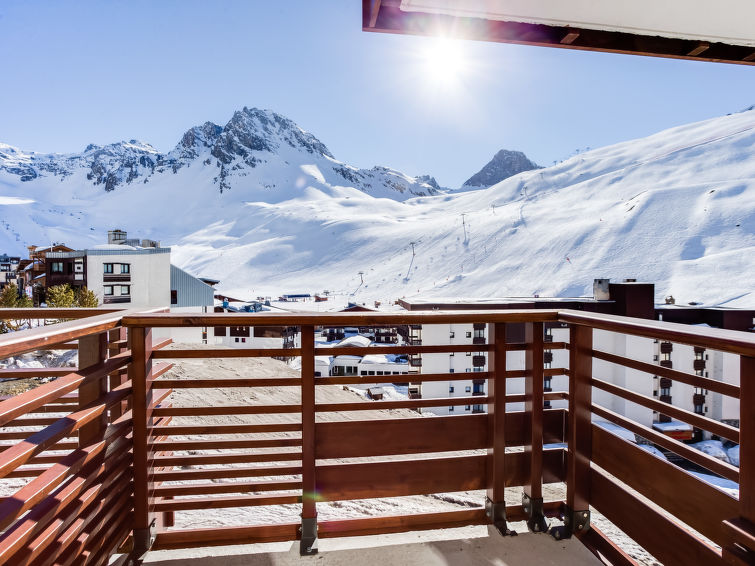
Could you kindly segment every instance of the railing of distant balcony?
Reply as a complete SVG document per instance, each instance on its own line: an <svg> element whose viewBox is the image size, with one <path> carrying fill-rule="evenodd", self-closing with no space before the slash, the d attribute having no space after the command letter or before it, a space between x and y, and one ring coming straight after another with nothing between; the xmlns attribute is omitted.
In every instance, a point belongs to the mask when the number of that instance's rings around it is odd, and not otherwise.
<svg viewBox="0 0 755 566"><path fill-rule="evenodd" d="M565 527L551 529L557 538L576 534L589 548L611 562L631 564L633 560L587 519L593 507L665 564L747 563L755 546L754 517L755 417L742 410L740 430L605 381L593 371L596 359L745 400L755 398L755 338L748 334L568 311L489 311L470 313L373 313L213 315L110 314L0 337L0 357L79 340L80 368L36 389L0 403L0 438L11 445L0 455L0 477L32 479L0 503L0 561L11 563L99 563L118 549L140 553L147 549L301 539L303 552L311 551L315 538L492 523L505 533L507 522L526 518L531 529L543 531L546 517L564 517ZM467 351L468 346L387 346L339 349L315 347L315 327L459 323L486 323L488 342L474 349L488 353L488 370L473 377L488 380L488 396L345 403L317 403L316 390L320 385L356 385L376 377L315 377L314 356L374 353L429 354ZM740 356L742 387L593 349L594 330L647 337L728 352ZM299 326L301 349L154 349L152 327ZM487 490L479 509L316 522L320 502L477 490ZM596 388L740 443L740 470L592 402L592 391ZM211 376L171 379L162 360L190 358L275 357L283 355L301 357L301 376L216 378ZM176 530L173 515L191 510L282 504L300 504L301 522ZM176 388L252 387L295 387L301 395L297 405L170 406L168 394ZM590 422L592 414L615 423L709 471L741 484L739 500ZM321 421L317 415L486 403L488 413L428 418L394 418ZM545 349L569 349L569 368L544 368L544 322L569 322L570 343L548 342ZM262 424L206 424L203 415L268 415ZM566 482L566 501L543 501L543 483ZM569 391L544 393L543 378L568 373ZM525 324L525 343L506 344L506 324ZM505 506L504 488L522 486L524 505ZM444 374L414 374L413 382L453 381L468 376ZM507 379L525 379L525 394L506 395ZM507 355L524 350L524 368L507 368ZM544 400L568 400L569 409L543 409ZM524 411L507 411L507 403L524 403ZM543 447L565 439L568 449ZM61 370L37 370L37 375L61 375ZM173 417L197 420L192 424L170 422ZM66 413L63 417L42 417L33 413ZM44 318L68 315L44 311ZM246 436L218 440L226 434ZM349 460L376 457L378 461Z"/></svg>

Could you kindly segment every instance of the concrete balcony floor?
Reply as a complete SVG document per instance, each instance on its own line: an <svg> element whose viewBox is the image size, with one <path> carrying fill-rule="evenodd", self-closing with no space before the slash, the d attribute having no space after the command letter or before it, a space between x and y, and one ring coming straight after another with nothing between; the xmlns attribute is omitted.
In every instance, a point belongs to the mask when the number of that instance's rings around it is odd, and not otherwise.
<svg viewBox="0 0 755 566"><path fill-rule="evenodd" d="M328 566L388 565L417 566L560 566L567 563L571 566L601 566L601 562L576 539L557 541L548 535L528 533L515 523L519 536L503 537L492 527L476 526L440 530L355 537L320 539L318 556L300 557L298 541L282 543L270 543L149 552L143 564L153 566L280 566L307 565Z"/></svg>

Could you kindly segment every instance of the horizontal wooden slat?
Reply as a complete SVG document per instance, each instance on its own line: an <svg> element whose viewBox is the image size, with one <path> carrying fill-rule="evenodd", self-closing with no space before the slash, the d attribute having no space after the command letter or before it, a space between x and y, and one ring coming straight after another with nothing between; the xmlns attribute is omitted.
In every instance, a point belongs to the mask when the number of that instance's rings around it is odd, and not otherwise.
<svg viewBox="0 0 755 566"><path fill-rule="evenodd" d="M154 503L153 507L156 512L162 512L179 511L203 509L216 509L242 507L292 504L301 503L301 495L248 495L250 496L226 497L194 497L186 499L175 499L159 500Z"/></svg>
<svg viewBox="0 0 755 566"><path fill-rule="evenodd" d="M77 368L67 367L61 368L20 368L0 369L0 379L4 380L12 378L17 379L24 379L34 377L59 377L77 372Z"/></svg>
<svg viewBox="0 0 755 566"><path fill-rule="evenodd" d="M191 315L179 313L145 315L132 313L123 316L123 325L128 327L137 326L155 327L240 326L262 327L267 326L322 326L327 327L350 326L372 326L383 327L387 325L463 323L486 322L525 322L556 321L559 312L555 310L514 309L502 311L478 310L446 312L440 311L428 311L420 313L404 312L363 312L341 313L336 312L318 313L307 312L287 313L256 313L252 314L234 313L217 313L198 315Z"/></svg>
<svg viewBox="0 0 755 566"><path fill-rule="evenodd" d="M564 368L545 368L543 371L543 375L547 377L560 376L564 375L568 375L568 369ZM507 370L505 374L507 378L524 378L528 377L526 370Z"/></svg>
<svg viewBox="0 0 755 566"><path fill-rule="evenodd" d="M190 481L224 479L251 477L268 477L300 475L302 470L300 465L294 466L283 466L265 467L261 466L249 467L228 467L222 468L155 471L152 475L154 482L180 481Z"/></svg>
<svg viewBox="0 0 755 566"><path fill-rule="evenodd" d="M195 416L241 415L266 414L300 413L301 405L241 405L239 406L215 406L193 407L158 407L154 409L152 413L154 417Z"/></svg>
<svg viewBox="0 0 755 566"><path fill-rule="evenodd" d="M616 436L596 425L592 425L592 462L599 466L649 499L718 544L725 543L721 521L738 515L738 501L734 498L684 471L675 465L653 455L634 444Z"/></svg>
<svg viewBox="0 0 755 566"><path fill-rule="evenodd" d="M256 454L242 453L203 455L189 455L185 456L177 455L155 457L152 461L156 467L193 466L199 465L243 463L297 461L301 459L301 452L295 452L257 453Z"/></svg>
<svg viewBox="0 0 755 566"><path fill-rule="evenodd" d="M489 416L485 414L474 415L354 421L324 422L315 424L316 454L317 459L345 458L485 449L493 445L488 437ZM544 410L544 443L562 442L564 437L565 410L561 409ZM505 426L507 447L524 445L526 433L525 412L507 412Z"/></svg>
<svg viewBox="0 0 755 566"><path fill-rule="evenodd" d="M735 398L739 398L739 386L712 379L694 375L656 365L601 351L593 351L594 357L611 363L627 367L648 373L670 378L670 379L696 387L704 388L716 392Z"/></svg>
<svg viewBox="0 0 755 566"><path fill-rule="evenodd" d="M491 372L475 372L468 374L447 373L429 374L401 374L377 376L373 375L359 376L319 377L315 379L315 385L348 385L382 383L404 383L409 382L413 383L447 381L456 381L478 379L488 379L492 377Z"/></svg>
<svg viewBox="0 0 755 566"><path fill-rule="evenodd" d="M233 348L191 349L180 349L165 349L152 352L152 359L208 359L231 358L245 358L262 357L266 358L277 357L293 357L300 356L300 349L296 348L287 349L279 348L251 349Z"/></svg>
<svg viewBox="0 0 755 566"><path fill-rule="evenodd" d="M594 378L590 380L593 386L645 407L688 423L739 444L739 430L734 427L660 401L599 379Z"/></svg>
<svg viewBox="0 0 755 566"><path fill-rule="evenodd" d="M648 505L597 469L590 468L591 504L609 520L661 562L665 564L718 566L723 564L720 551L707 544L680 526L670 520L659 511Z"/></svg>
<svg viewBox="0 0 755 566"><path fill-rule="evenodd" d="M267 491L277 491L300 490L302 486L301 480L283 480L281 481L232 482L220 483L211 482L198 484L175 486L159 486L155 488L152 495L157 498L185 496L204 495L227 493L237 493Z"/></svg>
<svg viewBox="0 0 755 566"><path fill-rule="evenodd" d="M301 446L302 442L301 438L276 438L272 439L262 439L258 440L250 439L228 440L207 440L199 441L195 440L187 441L159 441L151 443L150 448L153 452L160 451L188 451L242 449L264 448L287 447L296 447Z"/></svg>
<svg viewBox="0 0 755 566"><path fill-rule="evenodd" d="M561 310L559 314L559 320L567 323L583 325L602 330L652 338L706 348L751 356L755 356L755 337L750 333L669 322L602 314L571 310Z"/></svg>
<svg viewBox="0 0 755 566"><path fill-rule="evenodd" d="M254 543L291 541L297 539L300 527L300 522L285 524L274 524L240 527L223 527L203 529L193 529L162 531L157 532L155 541L152 547L153 550L164 550L196 547Z"/></svg>
<svg viewBox="0 0 755 566"><path fill-rule="evenodd" d="M301 423L271 423L269 424L243 424L221 425L155 426L150 429L152 436L198 435L253 434L260 433L283 432L299 432L303 429Z"/></svg>
<svg viewBox="0 0 755 566"><path fill-rule="evenodd" d="M409 515L346 519L335 521L318 521L318 536L323 538L347 536L357 536L394 533L423 530L452 528L471 525L482 525L488 522L484 507L460 510L429 513L417 513Z"/></svg>
<svg viewBox="0 0 755 566"><path fill-rule="evenodd" d="M182 389L235 388L264 387L300 386L301 382L301 378L240 378L232 379L210 378L208 379L162 379L154 382L154 385L165 388Z"/></svg>
<svg viewBox="0 0 755 566"><path fill-rule="evenodd" d="M662 447L732 481L739 483L739 471L737 467L712 457L681 442L620 415L601 406L592 404L592 412L607 420L625 428Z"/></svg>
<svg viewBox="0 0 755 566"><path fill-rule="evenodd" d="M320 347L315 349L315 355L331 356L348 355L362 356L372 354L392 354L396 355L407 354L422 354L478 352L490 351L494 347L490 344L481 344L477 345L467 344L461 344L459 345L440 345L406 346L379 346L357 347L348 346L336 347Z"/></svg>
<svg viewBox="0 0 755 566"><path fill-rule="evenodd" d="M420 399L396 401L378 401L366 402L366 401L347 403L315 403L315 410L318 412L354 411L377 410L404 409L412 409L430 407L469 405L479 404L483 405L489 402L490 398L486 396L472 396L466 397L431 399Z"/></svg>

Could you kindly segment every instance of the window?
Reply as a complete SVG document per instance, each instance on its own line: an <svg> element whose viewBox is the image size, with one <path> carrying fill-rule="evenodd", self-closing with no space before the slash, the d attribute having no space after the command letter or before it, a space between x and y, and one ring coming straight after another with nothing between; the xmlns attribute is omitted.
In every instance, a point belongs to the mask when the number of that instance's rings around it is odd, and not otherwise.
<svg viewBox="0 0 755 566"><path fill-rule="evenodd" d="M465 392L469 393L470 391L471 393L471 386L466 386L465 388Z"/></svg>
<svg viewBox="0 0 755 566"><path fill-rule="evenodd" d="M654 390L653 392L653 396L656 397L658 396L658 390Z"/></svg>
<svg viewBox="0 0 755 566"><path fill-rule="evenodd" d="M452 357L454 356L454 352L452 352L448 354L450 355L448 356Z"/></svg>
<svg viewBox="0 0 755 566"><path fill-rule="evenodd" d="M483 370L483 368L479 366L475 366L473 369L474 372L482 372Z"/></svg>
<svg viewBox="0 0 755 566"><path fill-rule="evenodd" d="M383 371L376 371L376 375L381 376L383 375Z"/></svg>
<svg viewBox="0 0 755 566"><path fill-rule="evenodd" d="M455 337L455 333L452 331L451 333L450 331L449 338L453 339Z"/></svg>
<svg viewBox="0 0 755 566"><path fill-rule="evenodd" d="M454 368L449 368L449 373L453 373L455 372Z"/></svg>
<svg viewBox="0 0 755 566"><path fill-rule="evenodd" d="M466 405L465 407L465 411L470 411L471 407L470 405Z"/></svg>
<svg viewBox="0 0 755 566"><path fill-rule="evenodd" d="M130 286L126 285L122 286L120 286L120 295L126 295L126 296L130 295Z"/></svg>
<svg viewBox="0 0 755 566"><path fill-rule="evenodd" d="M466 334L466 338L470 338L472 337L472 333L471 331L467 331Z"/></svg>
<svg viewBox="0 0 755 566"><path fill-rule="evenodd" d="M246 338L241 338L242 343L245 343L246 342Z"/></svg>
<svg viewBox="0 0 755 566"><path fill-rule="evenodd" d="M51 267L51 271L57 273L62 273L63 271L63 262L52 262Z"/></svg>
<svg viewBox="0 0 755 566"><path fill-rule="evenodd" d="M120 273L123 274L129 274L130 272L130 264L121 264L120 267Z"/></svg>
<svg viewBox="0 0 755 566"><path fill-rule="evenodd" d="M171 290L171 305L177 305L178 301L177 296L177 290Z"/></svg>
<svg viewBox="0 0 755 566"><path fill-rule="evenodd" d="M111 286L104 286L104 295L107 296L111 296L114 294L113 287L113 286L109 285Z"/></svg>
<svg viewBox="0 0 755 566"><path fill-rule="evenodd" d="M470 368L466 368L465 371L466 372L470 372L471 370Z"/></svg>
<svg viewBox="0 0 755 566"><path fill-rule="evenodd" d="M669 396L671 395L670 390L670 388L660 388L661 396Z"/></svg>
<svg viewBox="0 0 755 566"><path fill-rule="evenodd" d="M471 356L471 352L466 352L466 356Z"/></svg>
<svg viewBox="0 0 755 566"><path fill-rule="evenodd" d="M454 410L454 406L449 406L449 412L453 412Z"/></svg>
<svg viewBox="0 0 755 566"><path fill-rule="evenodd" d="M455 386L449 386L449 393L453 393L455 388L453 387Z"/></svg>
<svg viewBox="0 0 755 566"><path fill-rule="evenodd" d="M237 336L235 339L236 344L237 343L239 342L239 338Z"/></svg>
<svg viewBox="0 0 755 566"><path fill-rule="evenodd" d="M704 409L704 405L702 404L695 404L694 407L694 412L697 414L703 414Z"/></svg>
<svg viewBox="0 0 755 566"><path fill-rule="evenodd" d="M484 335L485 330L483 329L476 329L478 330L474 330L474 337L477 338L482 338L486 337Z"/></svg>
<svg viewBox="0 0 755 566"><path fill-rule="evenodd" d="M365 376L368 375L366 370L362 370L360 373L361 376Z"/></svg>
<svg viewBox="0 0 755 566"><path fill-rule="evenodd" d="M653 361L657 361L659 360L659 356L657 355L653 355Z"/></svg>
<svg viewBox="0 0 755 566"><path fill-rule="evenodd" d="M112 263L106 263L104 264L103 265L105 274L112 274L114 271L114 264Z"/></svg>

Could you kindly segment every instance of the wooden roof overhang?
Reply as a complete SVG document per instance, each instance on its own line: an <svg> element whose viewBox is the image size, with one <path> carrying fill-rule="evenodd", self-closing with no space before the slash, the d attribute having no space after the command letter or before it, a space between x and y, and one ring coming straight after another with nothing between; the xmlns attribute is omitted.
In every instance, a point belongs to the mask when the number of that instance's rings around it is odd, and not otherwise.
<svg viewBox="0 0 755 566"><path fill-rule="evenodd" d="M500 16L491 18L480 12L473 17L458 14L470 12L461 8L462 0L439 2L435 4L444 5L443 9L429 8L426 12L414 5L411 12L402 8L402 0L363 0L363 31L415 35L450 37L483 41L595 51L714 62L755 65L755 23L751 36L744 41L740 38L720 41L707 41L684 31L668 37L659 35L628 32L605 29L500 20ZM737 13L730 13L732 18L737 18Z"/></svg>

